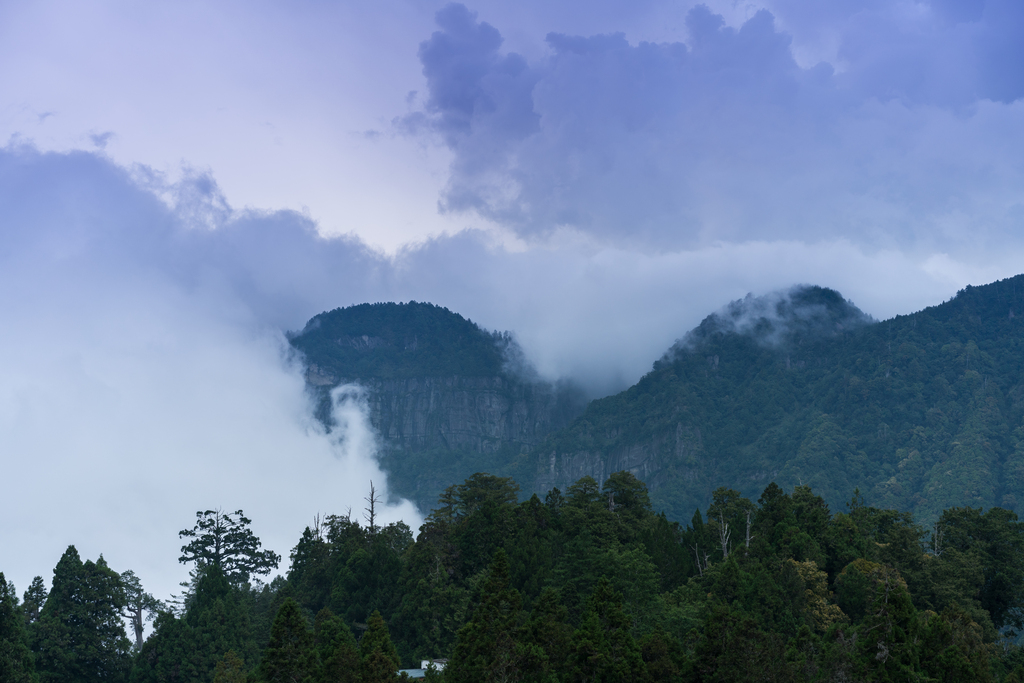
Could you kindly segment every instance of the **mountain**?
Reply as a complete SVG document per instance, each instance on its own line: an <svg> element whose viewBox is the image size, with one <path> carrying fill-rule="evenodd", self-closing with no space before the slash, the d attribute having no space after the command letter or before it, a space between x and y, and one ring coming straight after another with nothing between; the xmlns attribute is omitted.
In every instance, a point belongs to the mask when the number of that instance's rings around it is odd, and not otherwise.
<svg viewBox="0 0 1024 683"><path fill-rule="evenodd" d="M654 504L675 519L689 519L695 509L706 509L715 488L726 485L753 499L773 480L787 490L798 484L809 485L835 509L842 509L857 488L868 504L910 511L921 521L932 522L946 506L1015 507L1024 503L1024 344L1024 275L983 286L966 288L949 301L913 314L876 323L832 289L804 286L768 296L737 301L709 317L672 347L636 385L617 395L593 401L582 415L530 453L534 491L566 486L587 474L602 482L613 471L628 470L648 483Z"/></svg>
<svg viewBox="0 0 1024 683"><path fill-rule="evenodd" d="M429 510L442 489L479 471L514 476L527 493L566 487L585 475L602 482L613 472L627 470L647 483L655 507L682 521L707 508L714 490L725 485L755 500L772 480L787 489L807 484L838 511L859 491L869 505L912 511L917 519L930 524L947 506L1024 507L1024 275L980 287L968 287L941 305L878 323L833 290L810 286L734 301L682 337L634 387L585 405L578 390L538 380L510 334L489 332L449 310L424 303L360 305L319 314L291 342L307 359L307 382L321 397L320 418L330 424L329 389L354 380L367 387L371 421L382 436L381 462L395 491Z"/></svg>
<svg viewBox="0 0 1024 683"><path fill-rule="evenodd" d="M307 383L319 398L318 417L328 426L332 425L330 389L354 382L366 388L371 422L381 437L380 460L395 494L414 500L423 510L433 507L441 490L480 471L502 471L542 442L545 436L566 424L582 411L585 402L581 393L569 384L553 384L539 379L510 333L492 333L444 307L415 302L363 304L322 313L312 318L301 332L291 336L291 344L305 356Z"/></svg>

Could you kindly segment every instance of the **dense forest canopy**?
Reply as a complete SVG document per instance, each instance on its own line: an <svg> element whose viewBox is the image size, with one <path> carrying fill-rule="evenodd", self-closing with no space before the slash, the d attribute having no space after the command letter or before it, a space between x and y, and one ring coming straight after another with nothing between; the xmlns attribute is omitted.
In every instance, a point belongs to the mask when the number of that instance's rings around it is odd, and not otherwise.
<svg viewBox="0 0 1024 683"><path fill-rule="evenodd" d="M311 319L301 332L291 337L291 343L324 373L334 373L337 377L346 379L399 378L430 376L494 376L503 373L505 363L504 348L510 337L488 332L459 315L439 306L411 301L407 303L380 303L356 305L319 314Z"/></svg>
<svg viewBox="0 0 1024 683"><path fill-rule="evenodd" d="M397 681L400 668L418 669L421 660L448 660L442 671L427 671L429 679L453 681L940 681L1017 682L1024 679L1024 652L1012 642L1024 624L1024 526L1010 510L961 507L945 509L926 530L909 513L870 507L859 494L835 511L811 487L768 485L754 501L727 487L715 490L711 504L684 526L653 511L646 485L628 472L617 472L601 484L586 476L566 489L520 500L519 486L511 479L480 473L445 491L415 539L405 524L361 525L348 515L314 519L291 550L288 573L265 583L226 573L227 563L186 554L181 559L195 567L178 604L151 602L145 608L155 625L147 640L132 646L123 629L130 583L102 560L82 560L72 545L55 568L50 591L38 578L19 601L15 588L0 577L0 681L176 682L181 681ZM228 515L237 543L227 553L268 564L241 511ZM214 515L200 512L194 534L183 530L184 550L215 538Z"/></svg>
<svg viewBox="0 0 1024 683"><path fill-rule="evenodd" d="M742 300L713 315L680 341L634 386L620 394L593 401L578 419L532 452L532 463L508 470L521 479L560 484L565 480L543 476L553 462L568 473L585 466L609 472L622 467L645 472L656 508L679 520L706 506L716 488L727 485L753 498L772 480L787 488L809 484L833 507L844 504L858 487L868 503L912 512L925 524L936 520L945 508L965 505L1017 509L1024 492L1024 275L980 287L968 287L947 303L875 323L832 290L801 286L786 293Z"/></svg>

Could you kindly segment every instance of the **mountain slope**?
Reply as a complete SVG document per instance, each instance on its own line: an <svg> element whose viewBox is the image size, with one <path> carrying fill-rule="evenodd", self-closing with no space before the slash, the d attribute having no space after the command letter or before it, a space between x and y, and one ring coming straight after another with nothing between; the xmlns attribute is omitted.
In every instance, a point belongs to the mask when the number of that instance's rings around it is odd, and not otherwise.
<svg viewBox="0 0 1024 683"><path fill-rule="evenodd" d="M711 316L672 348L641 381L621 394L592 402L583 415L530 454L535 491L564 486L586 474L602 481L609 473L626 468L649 484L655 504L677 519L688 519L695 508L705 508L715 487L727 485L755 498L771 480L787 488L800 483L809 485L837 509L859 488L869 504L909 510L924 521L934 519L943 508L958 505L1014 507L1024 500L1024 448L1020 421L1024 407L1022 326L1024 275L982 287L969 287L944 304L877 324L831 290L802 286L781 294L738 302Z"/></svg>

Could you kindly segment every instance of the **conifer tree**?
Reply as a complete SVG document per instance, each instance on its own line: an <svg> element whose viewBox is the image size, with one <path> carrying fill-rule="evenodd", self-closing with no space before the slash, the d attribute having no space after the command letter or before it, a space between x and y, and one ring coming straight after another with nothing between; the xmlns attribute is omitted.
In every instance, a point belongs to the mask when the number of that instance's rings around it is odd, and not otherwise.
<svg viewBox="0 0 1024 683"><path fill-rule="evenodd" d="M573 630L566 622L569 611L560 603L558 593L552 588L546 587L535 602L529 619L520 637L520 641L523 645L524 667L524 681L546 681L552 676L563 671L568 653Z"/></svg>
<svg viewBox="0 0 1024 683"><path fill-rule="evenodd" d="M363 683L392 683L398 680L397 669L391 659L381 649L374 649L367 657L362 660L360 671L360 681Z"/></svg>
<svg viewBox="0 0 1024 683"><path fill-rule="evenodd" d="M460 629L451 661L445 672L445 679L457 683L487 680L516 680L523 665L523 652L517 642L521 600L519 592L509 586L509 571L508 560L504 550L497 550L489 567L486 581L482 584L479 602L470 620Z"/></svg>
<svg viewBox="0 0 1024 683"><path fill-rule="evenodd" d="M598 582L588 603L588 609L580 627L574 634L571 647L569 681L606 682L643 679L646 673L640 650L629 631L629 620L622 610L622 598L612 588L608 580L602 576Z"/></svg>
<svg viewBox="0 0 1024 683"><path fill-rule="evenodd" d="M122 607L119 576L107 566L102 556L94 563L90 561L82 562L74 546L69 546L55 568L52 589L38 621L33 627L33 648L37 654L37 669L43 683L73 681L77 683L114 683L125 680L131 665L130 647L120 615Z"/></svg>
<svg viewBox="0 0 1024 683"><path fill-rule="evenodd" d="M232 650L229 650L217 664L214 674L213 683L246 683L247 677L244 661Z"/></svg>
<svg viewBox="0 0 1024 683"><path fill-rule="evenodd" d="M23 597L22 609L27 623L31 624L37 621L47 598L48 592L41 576L35 576L26 590Z"/></svg>
<svg viewBox="0 0 1024 683"><path fill-rule="evenodd" d="M143 643L143 636L144 624L147 614L152 619L158 611L163 608L163 604L152 595L144 590L138 577L131 569L121 573L121 589L123 593L122 600L123 607L122 616L131 623L135 639L135 650L140 650Z"/></svg>
<svg viewBox="0 0 1024 683"><path fill-rule="evenodd" d="M260 680L266 683L313 683L317 672L316 659L316 652L313 646L313 636L310 632L305 618L297 602L293 599L287 597L282 604L273 623L270 640L263 654L259 669Z"/></svg>
<svg viewBox="0 0 1024 683"><path fill-rule="evenodd" d="M0 681L7 683L35 683L34 659L28 646L22 613L19 607L14 586L6 581L4 574L0 572Z"/></svg>
<svg viewBox="0 0 1024 683"><path fill-rule="evenodd" d="M317 615L314 627L314 642L320 665L318 680L322 683L356 683L359 675L360 661L358 646L350 630L343 620L327 608L323 608Z"/></svg>
<svg viewBox="0 0 1024 683"><path fill-rule="evenodd" d="M131 683L183 683L187 681L204 681L209 680L206 670L200 668L202 661L197 652L198 648L193 630L181 619L169 612L162 612L156 618L154 624L154 633L144 643L135 660L130 679Z"/></svg>
<svg viewBox="0 0 1024 683"><path fill-rule="evenodd" d="M400 665L400 661L397 650L392 642L388 629L379 611L374 611L368 620L367 629L360 640L359 645L361 661L361 673L362 683L376 683L395 680Z"/></svg>
<svg viewBox="0 0 1024 683"><path fill-rule="evenodd" d="M218 509L196 512L197 521L193 529L186 529L179 532L179 537L193 539L182 547L179 561L183 563L196 563L197 570L216 566L232 584L246 584L252 574L267 575L280 564L281 557L271 550L261 550L261 541L250 529L251 520L245 517L241 509L229 514Z"/></svg>

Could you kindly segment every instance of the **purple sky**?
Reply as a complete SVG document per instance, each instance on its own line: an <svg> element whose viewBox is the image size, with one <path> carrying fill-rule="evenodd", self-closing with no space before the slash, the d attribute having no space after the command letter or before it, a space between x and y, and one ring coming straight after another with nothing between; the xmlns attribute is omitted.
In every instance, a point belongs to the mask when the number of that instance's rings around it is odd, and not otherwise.
<svg viewBox="0 0 1024 683"><path fill-rule="evenodd" d="M8 485L0 502L0 567L22 590L35 573L47 577L68 542L91 558L103 552L115 569L132 568L161 595L186 574L176 563L178 536L200 507L244 508L269 546L285 556L313 514L359 510L369 478L382 479L356 414L347 444L332 443L310 419L295 361L284 356L283 334L322 310L366 301L415 299L444 305L492 329L513 330L544 376L575 376L598 394L633 383L677 337L729 300L802 282L834 287L878 319L939 303L963 287L1019 273L1024 255L1024 9L1018 0L682 2L481 2L463 6L432 2L12 2L0 3L0 308L0 452ZM408 506L392 511L415 526L419 520Z"/></svg>

